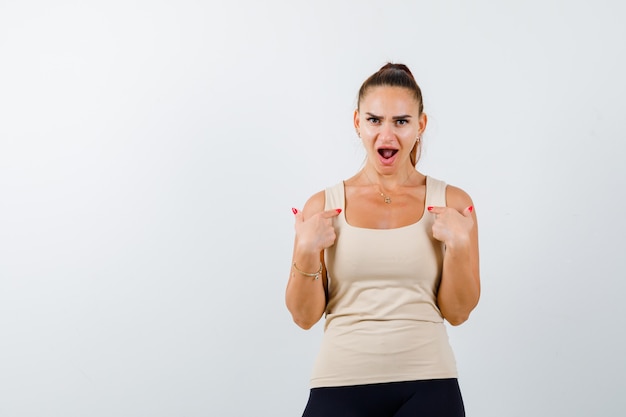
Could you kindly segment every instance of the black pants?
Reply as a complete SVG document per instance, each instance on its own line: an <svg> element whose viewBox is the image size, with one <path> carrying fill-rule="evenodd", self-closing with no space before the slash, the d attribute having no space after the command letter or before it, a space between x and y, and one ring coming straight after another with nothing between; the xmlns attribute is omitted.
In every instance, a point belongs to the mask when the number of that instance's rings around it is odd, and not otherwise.
<svg viewBox="0 0 626 417"><path fill-rule="evenodd" d="M303 417L465 417L465 411L457 379L440 379L373 384L349 386L316 388L311 389L310 396Z"/></svg>

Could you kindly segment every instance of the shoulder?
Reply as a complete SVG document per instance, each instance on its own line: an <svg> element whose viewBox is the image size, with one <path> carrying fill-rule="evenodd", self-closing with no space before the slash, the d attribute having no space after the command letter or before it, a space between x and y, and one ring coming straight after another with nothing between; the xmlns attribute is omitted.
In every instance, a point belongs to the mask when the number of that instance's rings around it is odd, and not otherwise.
<svg viewBox="0 0 626 417"><path fill-rule="evenodd" d="M303 208L303 215L305 219L308 218L317 213L324 211L325 203L325 190L321 190L310 197L305 204Z"/></svg>
<svg viewBox="0 0 626 417"><path fill-rule="evenodd" d="M469 206L474 204L471 198L465 191L458 187L450 185L447 185L446 190L446 202L447 206L462 211Z"/></svg>
<svg viewBox="0 0 626 417"><path fill-rule="evenodd" d="M344 208L344 182L342 181L313 194L307 201L303 209L303 216L306 218L319 212L325 211L328 204L334 205L332 208Z"/></svg>

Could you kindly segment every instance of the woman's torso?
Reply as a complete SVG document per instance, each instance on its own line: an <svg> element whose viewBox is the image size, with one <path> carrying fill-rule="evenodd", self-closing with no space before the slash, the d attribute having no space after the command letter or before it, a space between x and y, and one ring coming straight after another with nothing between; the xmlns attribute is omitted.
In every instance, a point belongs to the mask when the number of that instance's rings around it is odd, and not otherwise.
<svg viewBox="0 0 626 417"><path fill-rule="evenodd" d="M391 229L372 229L353 226L347 222L345 209L334 221L337 238L334 245L325 251L325 261L328 273L328 301L324 335L311 380L311 387L353 385L410 380L456 377L456 366L441 314L436 304L436 294L441 275L443 256L443 245L434 239L431 231L433 219L425 210L428 205L445 206L445 183L427 176L424 206L414 208L424 213L417 222ZM326 189L326 209L346 207L344 183Z"/></svg>

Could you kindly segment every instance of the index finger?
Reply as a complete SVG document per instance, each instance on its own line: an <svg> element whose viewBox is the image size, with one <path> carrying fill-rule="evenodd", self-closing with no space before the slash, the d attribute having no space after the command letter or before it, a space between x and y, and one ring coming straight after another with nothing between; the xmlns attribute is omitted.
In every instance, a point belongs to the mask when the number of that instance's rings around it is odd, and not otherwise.
<svg viewBox="0 0 626 417"><path fill-rule="evenodd" d="M334 217L338 215L342 212L342 209L338 208L336 209L327 210L325 211L320 213L320 216L323 218L330 218Z"/></svg>
<svg viewBox="0 0 626 417"><path fill-rule="evenodd" d="M444 212L447 208L448 207L434 206L428 206L427 209L430 213L436 214L440 214Z"/></svg>

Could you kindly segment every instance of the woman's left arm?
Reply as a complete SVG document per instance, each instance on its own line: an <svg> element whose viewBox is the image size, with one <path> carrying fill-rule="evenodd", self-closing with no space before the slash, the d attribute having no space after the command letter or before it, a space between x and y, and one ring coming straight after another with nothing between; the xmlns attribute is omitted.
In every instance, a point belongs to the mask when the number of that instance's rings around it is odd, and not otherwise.
<svg viewBox="0 0 626 417"><path fill-rule="evenodd" d="M468 194L456 187L448 186L446 190L447 207L429 207L429 212L435 215L435 221L433 227L433 236L438 240L444 242L446 247L444 255L442 277L437 296L437 303L444 318L453 326L460 325L468 319L471 312L477 305L480 295L479 256L477 221L473 203Z"/></svg>

